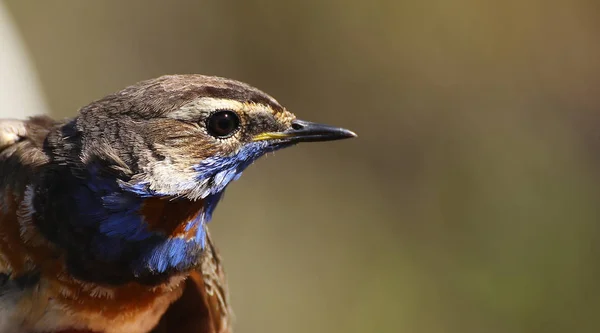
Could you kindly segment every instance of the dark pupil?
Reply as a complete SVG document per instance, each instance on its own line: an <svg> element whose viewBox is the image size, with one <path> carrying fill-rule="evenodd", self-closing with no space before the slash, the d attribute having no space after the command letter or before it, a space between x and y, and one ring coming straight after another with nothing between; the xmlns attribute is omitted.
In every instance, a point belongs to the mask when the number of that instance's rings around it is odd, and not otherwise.
<svg viewBox="0 0 600 333"><path fill-rule="evenodd" d="M239 119L234 111L218 111L211 115L208 121L208 129L210 134L217 137L225 137L233 133L239 126Z"/></svg>

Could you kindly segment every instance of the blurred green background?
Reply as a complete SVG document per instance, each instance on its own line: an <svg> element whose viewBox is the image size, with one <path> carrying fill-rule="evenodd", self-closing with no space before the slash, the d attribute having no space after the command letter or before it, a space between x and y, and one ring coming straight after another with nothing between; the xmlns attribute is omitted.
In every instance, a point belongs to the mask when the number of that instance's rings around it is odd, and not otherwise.
<svg viewBox="0 0 600 333"><path fill-rule="evenodd" d="M400 332L421 333L600 332L599 166L600 162L600 1L565 1L383 0L95 1L66 0L54 1L5 0L34 65L51 112L56 117L73 116L79 107L135 82L168 73L200 73L236 78L263 89L303 119L340 125L358 132L358 140L300 146L260 160L230 187L210 226L224 257L237 317L237 332Z"/></svg>

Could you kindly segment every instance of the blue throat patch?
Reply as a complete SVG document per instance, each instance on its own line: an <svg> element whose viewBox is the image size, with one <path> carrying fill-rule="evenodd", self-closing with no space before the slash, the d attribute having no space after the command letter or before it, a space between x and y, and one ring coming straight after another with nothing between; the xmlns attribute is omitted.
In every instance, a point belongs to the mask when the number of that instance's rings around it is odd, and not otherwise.
<svg viewBox="0 0 600 333"><path fill-rule="evenodd" d="M90 167L91 179L78 189L74 196L76 209L81 218L82 226L96 229L97 233L92 238L90 247L97 259L108 262L121 261L125 258L130 258L129 266L136 276L160 273L172 270L185 270L196 265L206 245L206 232L205 225L212 219L212 215L227 185L240 177L243 171L258 158L268 152L274 151L282 147L270 146L262 142L253 142L245 146L232 156L215 156L202 161L194 167L196 174L196 182L203 185L201 195L204 205L203 210L185 226L185 231L196 230L195 237L190 238L180 237L171 237L150 229L140 212L145 199L156 197L169 197L174 194L149 190L149 182L141 182L134 185L119 183L112 179L97 177L94 168ZM131 252L137 253L136 257L130 257Z"/></svg>

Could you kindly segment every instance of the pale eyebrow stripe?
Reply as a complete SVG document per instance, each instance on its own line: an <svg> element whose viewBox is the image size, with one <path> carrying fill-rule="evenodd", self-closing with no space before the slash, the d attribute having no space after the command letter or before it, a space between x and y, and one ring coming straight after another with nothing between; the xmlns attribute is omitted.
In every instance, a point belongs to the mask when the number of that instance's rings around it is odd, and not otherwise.
<svg viewBox="0 0 600 333"><path fill-rule="evenodd" d="M218 110L230 110L237 111L244 108L244 103L235 100L218 98L208 97L202 97L186 104L174 111L169 113L167 117L179 120L190 121L198 120L202 114L209 113Z"/></svg>

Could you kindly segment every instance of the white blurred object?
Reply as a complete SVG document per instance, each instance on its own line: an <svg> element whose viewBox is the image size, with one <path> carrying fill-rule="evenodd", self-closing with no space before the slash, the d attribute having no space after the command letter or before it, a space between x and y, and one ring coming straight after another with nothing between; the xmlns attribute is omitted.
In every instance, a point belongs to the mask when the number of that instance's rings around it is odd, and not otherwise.
<svg viewBox="0 0 600 333"><path fill-rule="evenodd" d="M0 2L0 102L0 118L23 118L34 115L47 113L47 108L36 76L24 47L8 12L5 8L2 2Z"/></svg>

